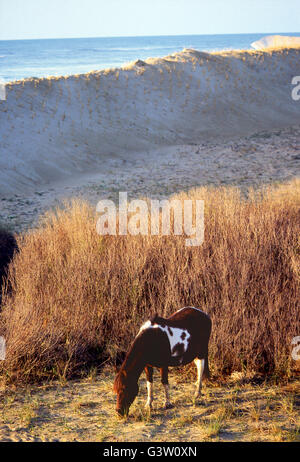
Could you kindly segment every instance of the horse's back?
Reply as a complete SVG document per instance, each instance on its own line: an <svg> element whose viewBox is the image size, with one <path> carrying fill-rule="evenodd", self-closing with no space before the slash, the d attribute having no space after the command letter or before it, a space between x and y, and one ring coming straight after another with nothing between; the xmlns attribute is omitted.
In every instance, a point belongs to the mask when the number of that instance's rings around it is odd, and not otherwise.
<svg viewBox="0 0 300 462"><path fill-rule="evenodd" d="M194 307L185 307L180 309L173 314L167 319L171 321L175 325L181 326L189 330L199 330L206 332L210 334L211 330L211 319L208 314L198 308Z"/></svg>
<svg viewBox="0 0 300 462"><path fill-rule="evenodd" d="M208 344L211 332L212 323L210 318L208 314L197 308L193 307L184 307L178 311L168 318L174 325L179 325L190 333L189 348L186 356L188 361L190 354L191 356L197 351L197 356L202 358L207 357L208 349Z"/></svg>
<svg viewBox="0 0 300 462"><path fill-rule="evenodd" d="M207 358L208 349L208 345L211 329L211 321L209 316L201 310L193 307L184 307L171 315L168 319L157 316L148 321L142 326L136 339L137 342L141 343L140 352L142 348L147 359L147 363L157 367L162 367L165 365L175 366L187 364L195 358Z"/></svg>

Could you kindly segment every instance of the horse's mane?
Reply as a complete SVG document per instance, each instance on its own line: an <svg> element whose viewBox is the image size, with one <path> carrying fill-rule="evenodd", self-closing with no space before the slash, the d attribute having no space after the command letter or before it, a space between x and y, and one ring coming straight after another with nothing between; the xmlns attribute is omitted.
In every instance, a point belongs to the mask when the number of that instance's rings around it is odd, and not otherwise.
<svg viewBox="0 0 300 462"><path fill-rule="evenodd" d="M166 319L160 316L156 313L155 316L150 319L150 321L152 325L154 324L158 324L162 326L163 328L166 324L167 319L166 321Z"/></svg>
<svg viewBox="0 0 300 462"><path fill-rule="evenodd" d="M143 350L143 346L145 339L145 333L144 331L143 336L139 335L135 338L130 347L122 364L120 369L115 378L113 388L116 393L119 393L123 389L124 389L130 380L130 376L127 375L127 370L136 359L140 355ZM125 369L126 366L126 371Z"/></svg>
<svg viewBox="0 0 300 462"><path fill-rule="evenodd" d="M125 370L121 368L119 372L117 374L114 381L114 385L113 388L114 392L118 393L125 387L125 383L126 375L127 375Z"/></svg>

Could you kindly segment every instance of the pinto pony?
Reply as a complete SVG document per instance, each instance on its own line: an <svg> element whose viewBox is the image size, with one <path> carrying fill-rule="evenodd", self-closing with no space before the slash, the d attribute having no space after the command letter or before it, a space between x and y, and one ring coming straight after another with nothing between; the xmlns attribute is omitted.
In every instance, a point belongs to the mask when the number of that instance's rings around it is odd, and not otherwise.
<svg viewBox="0 0 300 462"><path fill-rule="evenodd" d="M117 394L117 402L116 411L120 416L128 415L129 409L139 390L138 379L144 369L146 373L148 395L146 406L151 409L153 400L153 367L159 367L161 376L161 380L165 390L165 409L173 407L170 401L168 381L168 366L181 366L194 361L197 367L197 386L195 398L201 397L202 377L204 373L209 378L208 355L208 344L211 331L211 320L209 316L198 308L190 307L184 307L176 312L167 319L157 316L145 323L140 329L128 352L124 361L114 381L114 390Z"/></svg>

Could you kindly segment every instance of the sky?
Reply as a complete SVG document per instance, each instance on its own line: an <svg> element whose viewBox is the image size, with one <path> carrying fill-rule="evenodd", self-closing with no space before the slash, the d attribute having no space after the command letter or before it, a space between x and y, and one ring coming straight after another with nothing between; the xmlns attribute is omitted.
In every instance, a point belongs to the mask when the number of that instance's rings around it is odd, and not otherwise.
<svg viewBox="0 0 300 462"><path fill-rule="evenodd" d="M300 0L0 0L0 40L48 38L126 36L161 35L211 34L240 33L251 33L300 32Z"/></svg>

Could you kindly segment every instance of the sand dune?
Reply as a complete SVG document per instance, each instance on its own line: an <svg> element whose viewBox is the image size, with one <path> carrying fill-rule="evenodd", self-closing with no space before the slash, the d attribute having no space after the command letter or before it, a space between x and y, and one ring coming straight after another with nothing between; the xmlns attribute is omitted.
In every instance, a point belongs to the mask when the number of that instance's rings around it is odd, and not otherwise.
<svg viewBox="0 0 300 462"><path fill-rule="evenodd" d="M161 59L149 59L144 62L138 61L122 68L66 77L22 80L9 83L6 87L7 99L0 102L0 195L5 196L15 193L29 193L42 186L83 173L100 171L111 159L123 157L127 159L143 155L147 152L167 146L201 143L207 140L221 140L253 133L258 130L283 128L300 122L300 103L291 99L292 78L299 73L300 49L284 49L267 52L255 51L236 51L213 53L205 53L187 49Z"/></svg>

